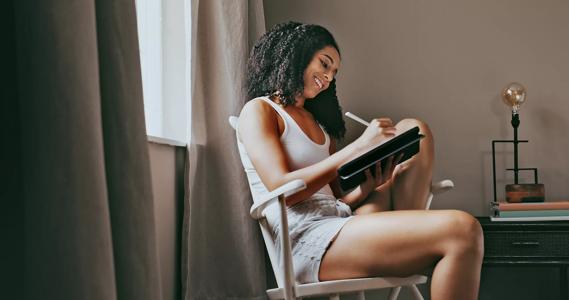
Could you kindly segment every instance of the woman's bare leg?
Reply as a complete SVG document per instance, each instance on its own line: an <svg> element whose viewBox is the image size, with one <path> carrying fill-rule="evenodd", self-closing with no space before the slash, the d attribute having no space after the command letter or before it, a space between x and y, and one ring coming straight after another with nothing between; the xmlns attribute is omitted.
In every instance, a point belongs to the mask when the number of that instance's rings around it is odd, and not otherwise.
<svg viewBox="0 0 569 300"><path fill-rule="evenodd" d="M392 179L391 198L394 210L421 209L425 209L427 198L429 194L432 180L432 173L434 157L434 145L433 136L428 126L424 123L415 119L405 119L396 124L396 129L403 131L418 126L421 133L426 136L420 142L420 151L413 157L397 166Z"/></svg>
<svg viewBox="0 0 569 300"><path fill-rule="evenodd" d="M396 276L401 277L419 273L436 264L433 272L431 289L432 299L477 299L483 250L482 230L476 219L466 213L452 210L441 210L437 211L393 211L356 216L346 224L325 254L321 263L319 278L323 280L377 276Z"/></svg>
<svg viewBox="0 0 569 300"><path fill-rule="evenodd" d="M368 214L378 212L383 212L393 210L391 198L391 193L389 189L386 191L379 192L375 191L372 191L365 201L365 203L358 207L352 212L356 215Z"/></svg>

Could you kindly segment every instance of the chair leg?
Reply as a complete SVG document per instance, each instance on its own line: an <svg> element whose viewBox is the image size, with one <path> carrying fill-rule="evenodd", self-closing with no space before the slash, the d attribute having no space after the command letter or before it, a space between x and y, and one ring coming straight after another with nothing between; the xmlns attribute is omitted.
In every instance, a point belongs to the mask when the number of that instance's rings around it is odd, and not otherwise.
<svg viewBox="0 0 569 300"><path fill-rule="evenodd" d="M393 287L395 288L391 288L388 298L390 300L395 300L397 299L401 289L401 287Z"/></svg>
<svg viewBox="0 0 569 300"><path fill-rule="evenodd" d="M423 296L422 295L416 285L410 285L409 288L415 299L420 300L424 300Z"/></svg>
<svg viewBox="0 0 569 300"><path fill-rule="evenodd" d="M359 300L365 300L365 295L364 291L359 291L356 296L356 299Z"/></svg>
<svg viewBox="0 0 569 300"><path fill-rule="evenodd" d="M330 295L329 299L332 300L340 300L340 298L339 294L333 294L331 295Z"/></svg>

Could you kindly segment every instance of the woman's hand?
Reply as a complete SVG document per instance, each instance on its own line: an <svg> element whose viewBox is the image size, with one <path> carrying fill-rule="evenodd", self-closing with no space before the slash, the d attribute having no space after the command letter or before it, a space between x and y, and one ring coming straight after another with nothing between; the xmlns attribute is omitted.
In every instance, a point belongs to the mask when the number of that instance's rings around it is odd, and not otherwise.
<svg viewBox="0 0 569 300"><path fill-rule="evenodd" d="M403 153L396 157L392 156L386 159L384 168L381 167L381 162L375 163L375 175L368 169L365 170L366 180L362 185L362 191L365 191L366 195L367 195L373 190L379 191L384 188L384 184L389 184L393 176L394 170L398 163L402 159Z"/></svg>
<svg viewBox="0 0 569 300"><path fill-rule="evenodd" d="M394 136L396 129L393 125L392 119L386 118L378 118L371 121L369 125L359 138L353 142L357 149L359 153L367 151L371 147L375 146L384 139Z"/></svg>
<svg viewBox="0 0 569 300"><path fill-rule="evenodd" d="M389 157L385 162L384 168L381 167L381 162L376 163L374 172L375 176L368 168L364 172L366 180L358 186L358 187L342 197L342 201L349 205L353 209L355 209L363 204L363 203L373 191L381 193L389 192L389 189L392 182L392 177L396 166L402 157L402 154L397 157Z"/></svg>

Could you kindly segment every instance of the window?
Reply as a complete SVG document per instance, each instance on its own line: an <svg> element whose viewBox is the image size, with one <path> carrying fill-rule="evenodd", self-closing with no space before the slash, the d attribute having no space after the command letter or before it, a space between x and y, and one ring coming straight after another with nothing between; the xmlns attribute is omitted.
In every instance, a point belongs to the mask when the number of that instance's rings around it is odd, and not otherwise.
<svg viewBox="0 0 569 300"><path fill-rule="evenodd" d="M155 137L173 141L184 145L189 139L190 95L190 31L191 1L161 0L136 0L136 5L144 103L147 135L151 138Z"/></svg>

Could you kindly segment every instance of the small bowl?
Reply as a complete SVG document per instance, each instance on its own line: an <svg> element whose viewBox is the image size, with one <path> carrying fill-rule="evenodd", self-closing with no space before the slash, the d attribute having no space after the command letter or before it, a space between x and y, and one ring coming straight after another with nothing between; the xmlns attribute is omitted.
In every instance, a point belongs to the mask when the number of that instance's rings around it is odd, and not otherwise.
<svg viewBox="0 0 569 300"><path fill-rule="evenodd" d="M545 189L543 184L509 184L505 186L506 192L506 201L510 203L531 202L544 202L545 198Z"/></svg>

